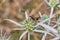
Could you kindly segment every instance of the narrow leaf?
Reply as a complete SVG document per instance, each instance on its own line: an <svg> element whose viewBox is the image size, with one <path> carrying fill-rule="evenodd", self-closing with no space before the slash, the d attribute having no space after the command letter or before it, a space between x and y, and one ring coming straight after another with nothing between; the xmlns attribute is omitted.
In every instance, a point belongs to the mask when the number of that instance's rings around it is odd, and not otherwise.
<svg viewBox="0 0 60 40"><path fill-rule="evenodd" d="M3 19L9 21L18 26L23 26L23 25L12 20L8 19Z"/></svg>
<svg viewBox="0 0 60 40"><path fill-rule="evenodd" d="M19 40L21 40L22 39L24 35L26 35L28 31L27 31L23 32L24 33L20 36Z"/></svg>

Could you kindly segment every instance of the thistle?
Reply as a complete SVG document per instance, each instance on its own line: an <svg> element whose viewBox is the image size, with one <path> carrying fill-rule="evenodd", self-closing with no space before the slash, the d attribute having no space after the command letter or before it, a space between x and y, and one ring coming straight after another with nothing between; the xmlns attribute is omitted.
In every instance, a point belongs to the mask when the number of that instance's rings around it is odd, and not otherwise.
<svg viewBox="0 0 60 40"><path fill-rule="evenodd" d="M59 0L49 0L50 7L54 7L53 8L58 4L59 4Z"/></svg>
<svg viewBox="0 0 60 40"><path fill-rule="evenodd" d="M49 26L51 21L51 18L53 16L54 9L57 4L59 4L59 0L49 0L47 1L47 0L44 0L51 7L51 12L50 12L50 20L49 20ZM49 2L48 1L49 1Z"/></svg>
<svg viewBox="0 0 60 40"><path fill-rule="evenodd" d="M22 39L24 35L28 34L28 40L30 40L30 32L36 32L41 33L39 32L43 33L44 33L44 34L43 38L41 39L45 39L46 35L45 37L45 34L48 34L54 36L52 34L46 31L41 30L37 30L36 28L38 25L36 23L34 26L34 22L30 20L28 15L26 11L25 12L25 18L26 18L23 23L25 24L21 24L9 19L3 19L9 21L15 24L16 25L22 27L20 28L14 28L11 30L25 30L25 32L23 32L19 39L19 40L23 40ZM37 26L36 26L36 25L37 25Z"/></svg>
<svg viewBox="0 0 60 40"><path fill-rule="evenodd" d="M33 28L34 24L32 21L26 21L25 24L24 28L29 31L34 29L34 26Z"/></svg>

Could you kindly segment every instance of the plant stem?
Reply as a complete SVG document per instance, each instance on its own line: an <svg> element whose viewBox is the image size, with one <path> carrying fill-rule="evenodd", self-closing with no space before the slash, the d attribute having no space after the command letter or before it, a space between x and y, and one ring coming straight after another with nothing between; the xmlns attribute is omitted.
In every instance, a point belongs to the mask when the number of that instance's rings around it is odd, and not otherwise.
<svg viewBox="0 0 60 40"><path fill-rule="evenodd" d="M30 40L30 32L28 32L28 40Z"/></svg>
<svg viewBox="0 0 60 40"><path fill-rule="evenodd" d="M42 40L46 40L45 39L47 35L47 34L46 32L43 36Z"/></svg>
<svg viewBox="0 0 60 40"><path fill-rule="evenodd" d="M51 18L53 15L54 8L52 7L51 7L50 18L49 22L48 23L50 26Z"/></svg>

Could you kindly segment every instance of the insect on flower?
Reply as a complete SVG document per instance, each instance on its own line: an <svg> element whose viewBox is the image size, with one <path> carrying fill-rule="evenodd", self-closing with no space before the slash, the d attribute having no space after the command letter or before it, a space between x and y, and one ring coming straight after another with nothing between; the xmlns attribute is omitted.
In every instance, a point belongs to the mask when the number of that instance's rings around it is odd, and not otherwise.
<svg viewBox="0 0 60 40"><path fill-rule="evenodd" d="M38 26L34 26L38 24L34 24L34 22L30 20L27 12L25 10L25 18L26 18L23 23L24 24L21 24L9 19L4 19L4 20L12 22L12 23L17 25L18 26L22 27L20 28L14 28L11 30L25 30L25 32L23 32L19 39L19 40L23 40L22 39L25 34L28 34L28 40L30 40L30 32L36 32L41 33L39 32L46 34L44 33L54 36L52 34L46 31L41 30L37 30L36 27ZM44 38L45 40L45 36L43 36Z"/></svg>

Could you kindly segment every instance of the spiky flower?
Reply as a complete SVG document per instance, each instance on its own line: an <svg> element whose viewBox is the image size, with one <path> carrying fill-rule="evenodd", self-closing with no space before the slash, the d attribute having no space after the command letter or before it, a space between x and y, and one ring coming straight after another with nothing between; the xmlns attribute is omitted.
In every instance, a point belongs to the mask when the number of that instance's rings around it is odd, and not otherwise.
<svg viewBox="0 0 60 40"><path fill-rule="evenodd" d="M34 27L34 23L31 21L26 21L25 24L24 28L27 30L33 30L34 29L33 25Z"/></svg>
<svg viewBox="0 0 60 40"><path fill-rule="evenodd" d="M45 40L46 35L48 34L54 36L52 34L47 31L46 31L47 30L51 30L49 31L53 33L53 34L57 32L57 31L49 26L44 24L41 22L38 23L34 25L34 22L30 20L29 21L29 17L26 11L25 13L26 19L25 19L23 23L25 23L23 25L12 20L8 19L3 19L9 21L17 25L18 26L23 27L21 28L14 28L11 30L25 30L25 32L23 32L19 39L20 40L22 39L24 35L28 33L28 40L30 40L30 32L39 32L44 33L42 40ZM42 26L46 29L46 30L43 30L45 31L42 30L37 30L36 27L40 25ZM45 20L44 19L44 21L45 21Z"/></svg>
<svg viewBox="0 0 60 40"><path fill-rule="evenodd" d="M53 7L55 7L58 3L59 5L59 0L49 0L50 6Z"/></svg>

